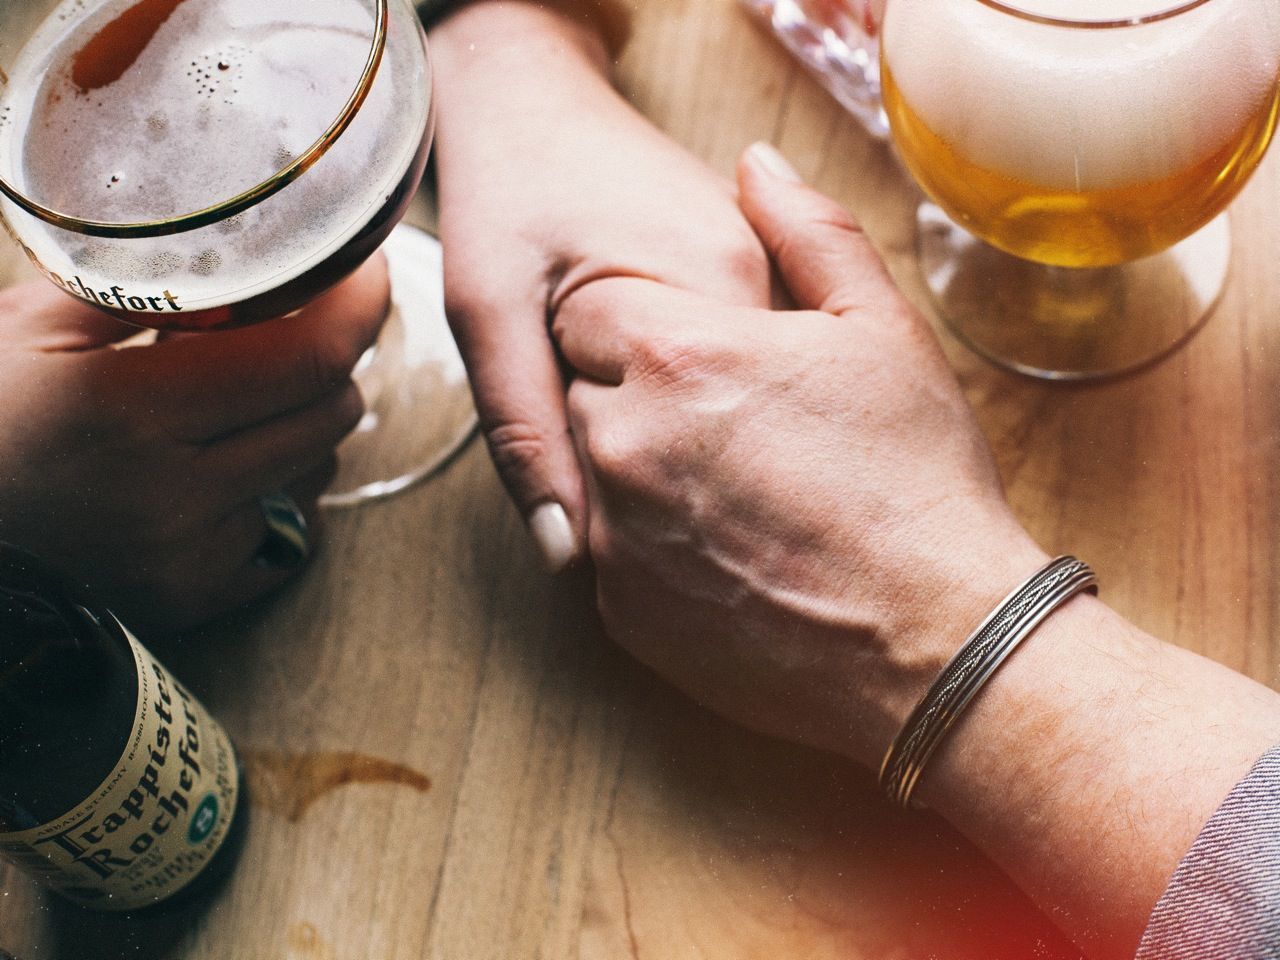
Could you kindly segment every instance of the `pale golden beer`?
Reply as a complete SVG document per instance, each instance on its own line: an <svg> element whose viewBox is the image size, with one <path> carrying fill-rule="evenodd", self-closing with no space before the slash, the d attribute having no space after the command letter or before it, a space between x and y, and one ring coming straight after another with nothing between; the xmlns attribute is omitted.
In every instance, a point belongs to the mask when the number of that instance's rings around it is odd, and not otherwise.
<svg viewBox="0 0 1280 960"><path fill-rule="evenodd" d="M1179 4L1157 0L1024 0L1003 4L977 0L890 0L884 28L883 96L899 154L921 187L957 223L999 249L1043 264L1099 268L1162 252L1209 222L1235 197L1262 158L1273 135L1280 106L1280 16L1272 3L1255 0L1212 0ZM1086 19L1111 18L1107 25L1054 25L1052 18ZM1149 19L1122 26L1114 18Z"/></svg>

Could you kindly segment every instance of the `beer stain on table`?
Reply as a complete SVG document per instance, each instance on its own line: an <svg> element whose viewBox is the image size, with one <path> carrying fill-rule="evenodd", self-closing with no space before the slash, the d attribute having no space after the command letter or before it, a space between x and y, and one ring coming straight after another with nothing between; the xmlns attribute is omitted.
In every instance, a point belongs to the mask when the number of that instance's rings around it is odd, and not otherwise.
<svg viewBox="0 0 1280 960"><path fill-rule="evenodd" d="M323 939L314 925L305 921L294 924L289 931L288 944L290 960L296 957L299 960L336 960L337 956L332 946Z"/></svg>
<svg viewBox="0 0 1280 960"><path fill-rule="evenodd" d="M291 823L298 823L313 804L329 792L348 784L389 784L408 787L420 793L426 793L433 785L427 776L406 766L384 759L351 752L298 753L244 750L241 756L247 779L252 803L279 815Z"/></svg>

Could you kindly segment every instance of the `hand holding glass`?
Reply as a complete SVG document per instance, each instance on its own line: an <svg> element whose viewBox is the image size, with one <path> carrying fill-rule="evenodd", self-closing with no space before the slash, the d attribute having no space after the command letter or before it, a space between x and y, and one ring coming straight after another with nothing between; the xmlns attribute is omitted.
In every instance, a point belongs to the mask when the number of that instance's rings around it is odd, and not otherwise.
<svg viewBox="0 0 1280 960"><path fill-rule="evenodd" d="M430 74L422 32L409 0L101 0L0 0L0 213L10 233L42 273L64 291L133 324L164 330L209 330L255 322L291 312L348 275L390 236L422 177L432 133ZM398 342L441 342L445 365L455 361L439 302L412 304L392 293L398 307L416 306L417 320L439 327L431 336L393 329ZM412 238L387 248L393 276L431 271L430 242ZM461 423L428 441L452 445L468 423ZM386 488L346 478L346 486L371 493ZM440 387L415 370L418 390ZM416 263L404 268L406 242ZM460 376L448 386L460 394ZM410 322L403 308L394 319Z"/></svg>

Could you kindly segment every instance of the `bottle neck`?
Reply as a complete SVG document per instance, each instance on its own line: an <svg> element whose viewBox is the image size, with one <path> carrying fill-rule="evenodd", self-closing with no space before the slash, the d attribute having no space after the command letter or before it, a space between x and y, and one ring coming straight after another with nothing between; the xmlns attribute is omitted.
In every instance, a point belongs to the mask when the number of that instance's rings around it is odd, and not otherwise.
<svg viewBox="0 0 1280 960"><path fill-rule="evenodd" d="M79 598L75 587L23 553L0 543L0 830L24 828L64 813L95 789L119 760L133 724L138 688L136 665L130 645L115 620L104 610L96 612Z"/></svg>

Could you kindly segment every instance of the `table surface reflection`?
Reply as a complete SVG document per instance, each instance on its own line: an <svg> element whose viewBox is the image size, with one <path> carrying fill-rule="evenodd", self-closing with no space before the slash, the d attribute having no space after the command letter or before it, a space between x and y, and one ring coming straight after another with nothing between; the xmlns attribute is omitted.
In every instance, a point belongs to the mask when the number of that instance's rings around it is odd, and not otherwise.
<svg viewBox="0 0 1280 960"><path fill-rule="evenodd" d="M745 733L690 704L606 643L593 614L589 576L546 577L478 442L439 477L384 504L330 515L323 550L305 576L270 602L200 634L153 647L201 695L243 748L256 805L242 866L215 901L173 916L140 920L92 917L52 902L11 870L0 869L0 944L24 959L331 960L577 958L940 958L946 960L1076 956L1051 924L961 838L932 816L892 812L877 799L870 775L840 760ZM1275 684L1280 494L1275 481L1280 405L1280 168L1273 153L1234 207L1235 257L1229 289L1215 316L1190 345L1156 368L1120 382L1075 388L1037 383L999 372L944 336L947 351L995 449L1014 508L1046 547L1074 551L1098 568L1106 600L1146 629ZM928 309L912 251L915 191L881 144L870 140L731 0L646 0L620 71L621 84L640 109L685 146L727 175L746 143L772 138L812 182L846 202L860 217L908 295ZM0 282L28 272L8 245L0 255Z"/></svg>

